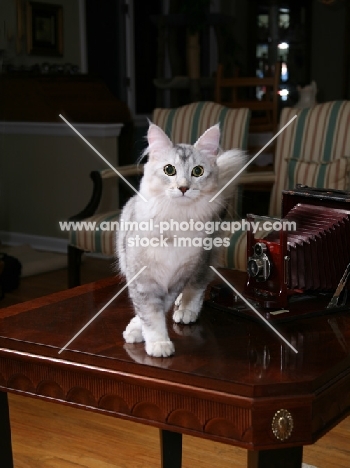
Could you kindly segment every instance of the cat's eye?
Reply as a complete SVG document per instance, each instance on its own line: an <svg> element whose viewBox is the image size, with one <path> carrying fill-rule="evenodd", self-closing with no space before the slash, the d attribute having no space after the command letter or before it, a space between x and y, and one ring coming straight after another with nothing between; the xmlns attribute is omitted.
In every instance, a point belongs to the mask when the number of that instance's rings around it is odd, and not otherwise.
<svg viewBox="0 0 350 468"><path fill-rule="evenodd" d="M169 176L174 176L176 173L176 168L172 165L171 164L167 164L163 169L165 174Z"/></svg>
<svg viewBox="0 0 350 468"><path fill-rule="evenodd" d="M202 176L204 172L204 168L201 166L195 166L192 170L192 175L196 177L198 177Z"/></svg>

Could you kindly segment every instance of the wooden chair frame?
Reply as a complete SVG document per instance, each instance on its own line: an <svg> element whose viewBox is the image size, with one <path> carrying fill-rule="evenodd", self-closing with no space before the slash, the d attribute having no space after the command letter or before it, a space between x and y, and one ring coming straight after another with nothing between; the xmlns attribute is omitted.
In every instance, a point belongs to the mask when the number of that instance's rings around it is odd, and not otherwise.
<svg viewBox="0 0 350 468"><path fill-rule="evenodd" d="M279 97L278 93L279 87L281 68L281 63L277 62L274 67L274 71L273 76L261 78L257 77L223 77L223 66L220 64L217 71L215 86L215 90L214 101L226 107L233 108L248 108L253 112L258 112L264 114L262 117L256 117L252 115L250 123L250 130L252 133L259 132L266 132L270 131L275 132L278 122L278 103ZM267 88L266 99L240 100L238 96L238 90L244 88L262 87L263 86ZM222 89L232 89L231 101L222 101Z"/></svg>

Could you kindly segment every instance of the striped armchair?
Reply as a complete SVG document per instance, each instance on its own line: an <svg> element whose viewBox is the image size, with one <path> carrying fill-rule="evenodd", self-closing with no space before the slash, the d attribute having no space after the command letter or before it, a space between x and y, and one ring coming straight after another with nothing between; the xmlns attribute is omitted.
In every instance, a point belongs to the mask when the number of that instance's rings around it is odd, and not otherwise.
<svg viewBox="0 0 350 468"><path fill-rule="evenodd" d="M350 101L332 101L307 109L286 108L282 110L279 126L281 128L288 123L293 116L298 116L277 138L274 173L275 179L270 198L269 216L281 217L282 191L294 188L296 184L301 184L319 188L329 188L343 190L349 190L350 156ZM246 271L246 235L241 232L235 232L231 237L230 247L223 251L222 266Z"/></svg>
<svg viewBox="0 0 350 468"><path fill-rule="evenodd" d="M174 109L155 109L151 121L163 129L174 143L194 143L207 128L219 122L222 134L221 147L225 150L234 148L247 149L247 144L250 113L249 109L229 109L213 102L198 102ZM111 222L118 220L119 210L107 211L102 209L104 196L104 186L111 182L117 176L113 170L109 169L99 172L94 172L90 175L94 183L94 188L91 200L87 207L79 214L70 219L75 221L84 220L85 222L96 223L97 229L91 230L70 231L68 250L68 284L70 288L80 284L80 269L82 252L90 252L103 254L109 256L114 255L114 246L115 232L97 228L106 221ZM116 168L125 177L131 176L142 173L142 166L131 165Z"/></svg>

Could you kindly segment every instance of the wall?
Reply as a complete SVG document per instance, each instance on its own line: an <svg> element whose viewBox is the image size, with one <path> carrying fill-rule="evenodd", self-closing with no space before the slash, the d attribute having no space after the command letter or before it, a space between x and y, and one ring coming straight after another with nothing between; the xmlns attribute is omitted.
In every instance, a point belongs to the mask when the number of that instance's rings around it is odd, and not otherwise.
<svg viewBox="0 0 350 468"><path fill-rule="evenodd" d="M20 135L0 135L0 151L2 155L0 162L0 231L38 236L68 239L68 234L60 231L58 222L65 220L81 211L86 205L92 195L92 182L89 176L91 171L109 168L78 136ZM118 162L116 137L87 137L87 139L113 166L117 166ZM115 185L111 195L111 207L118 209L117 178L113 180Z"/></svg>
<svg viewBox="0 0 350 468"><path fill-rule="evenodd" d="M248 44L249 43L248 30L249 21L248 14L249 6L248 2L244 2L235 0L221 0L221 11L223 14L233 17L234 37L236 41L236 59L242 73L246 73L249 59L248 54L249 49Z"/></svg>
<svg viewBox="0 0 350 468"><path fill-rule="evenodd" d="M26 48L26 34L21 42L22 50L19 54L16 47L17 27L17 5L20 5L22 12L24 33L26 33L26 17L25 9L26 1L20 0L17 2L14 0L1 0L0 3L0 49L5 48L4 62L18 68L22 67L29 68L34 64L49 63L70 63L81 67L84 62L84 44L81 44L81 31L83 24L79 20L81 10L84 4L79 0L45 0L45 2L36 1L35 2L59 5L63 6L63 57L36 56L28 55Z"/></svg>
<svg viewBox="0 0 350 468"><path fill-rule="evenodd" d="M315 0L313 2L312 20L311 59L311 79L315 80L319 91L318 96L319 102L341 99L343 98L344 56L345 36L346 12L345 3L340 7L336 9L324 6L319 1Z"/></svg>

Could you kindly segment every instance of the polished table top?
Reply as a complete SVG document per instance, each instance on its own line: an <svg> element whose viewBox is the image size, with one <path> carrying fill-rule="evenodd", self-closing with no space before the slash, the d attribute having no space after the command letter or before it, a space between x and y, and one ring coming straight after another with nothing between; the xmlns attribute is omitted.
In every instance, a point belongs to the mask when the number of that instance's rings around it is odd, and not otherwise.
<svg viewBox="0 0 350 468"><path fill-rule="evenodd" d="M125 344L122 334L133 313L125 291L85 330L62 352L58 353L66 344L123 286L117 277L101 281L0 310L0 389L20 392L144 422L159 427L223 441L251 449L278 448L312 443L347 414L350 406L350 316L347 310L313 316L274 325L278 330L299 352L295 353L263 323L205 306L197 323L189 326L173 324L169 313L168 328L176 350L171 358L153 358L146 355L143 344ZM278 439L273 431L273 422L276 411L286 409L292 420L290 431ZM224 275L237 287L242 287L242 277L239 273L224 271Z"/></svg>

